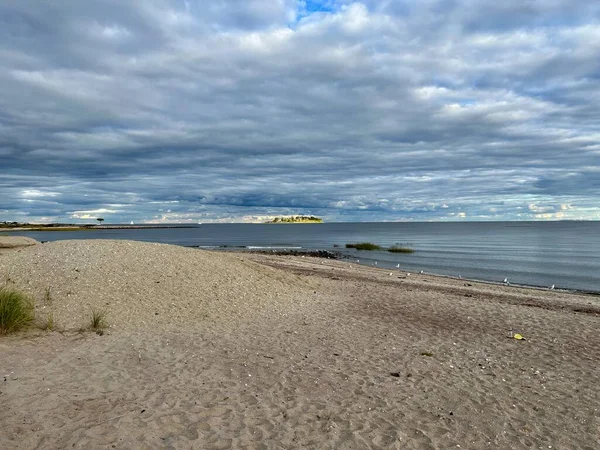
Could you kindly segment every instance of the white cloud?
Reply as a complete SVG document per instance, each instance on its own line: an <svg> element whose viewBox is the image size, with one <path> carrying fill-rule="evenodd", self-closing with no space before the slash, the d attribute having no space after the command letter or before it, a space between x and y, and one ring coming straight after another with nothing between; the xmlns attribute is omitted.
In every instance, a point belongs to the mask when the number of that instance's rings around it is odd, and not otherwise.
<svg viewBox="0 0 600 450"><path fill-rule="evenodd" d="M21 197L31 199L49 197L56 197L60 195L58 192L53 192L43 191L35 189L25 189L21 191Z"/></svg>
<svg viewBox="0 0 600 450"><path fill-rule="evenodd" d="M76 219L95 219L104 215L109 215L126 212L122 209L114 209L100 208L95 210L81 211L74 211L69 213L70 217Z"/></svg>

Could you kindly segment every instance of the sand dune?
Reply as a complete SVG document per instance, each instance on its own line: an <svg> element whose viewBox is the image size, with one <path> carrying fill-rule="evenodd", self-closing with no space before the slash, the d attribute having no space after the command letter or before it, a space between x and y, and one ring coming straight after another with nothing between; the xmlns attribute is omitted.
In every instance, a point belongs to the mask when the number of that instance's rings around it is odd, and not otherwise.
<svg viewBox="0 0 600 450"><path fill-rule="evenodd" d="M8 249L31 246L39 243L31 238L20 236L0 236L0 249Z"/></svg>
<svg viewBox="0 0 600 450"><path fill-rule="evenodd" d="M6 252L0 260L0 273L8 274L12 282L38 300L40 314L52 311L63 329L71 330L84 325L92 309L104 309L110 317L111 328L124 328L131 330L146 328L154 330L173 327L178 328L183 324L200 322L208 318L247 321L249 315L260 314L265 308L287 312L299 305L285 300L291 286L302 289L306 283L298 276L251 262L243 256L220 253L214 253L164 244L114 240L73 240L52 242L15 252ZM43 301L47 288L53 301L51 307Z"/></svg>
<svg viewBox="0 0 600 450"><path fill-rule="evenodd" d="M36 300L38 317L53 311L60 331L46 332L32 330L0 339L0 448L402 448L534 448L591 449L600 448L600 370L600 306L597 297L490 285L360 267L337 261L241 254L212 253L172 246L124 241L63 241L0 252L0 274L9 274L8 284L29 292ZM80 331L93 307L106 309L110 328L102 335ZM526 341L510 339L509 328L524 334ZM51 302L43 301L47 286L51 293Z"/></svg>

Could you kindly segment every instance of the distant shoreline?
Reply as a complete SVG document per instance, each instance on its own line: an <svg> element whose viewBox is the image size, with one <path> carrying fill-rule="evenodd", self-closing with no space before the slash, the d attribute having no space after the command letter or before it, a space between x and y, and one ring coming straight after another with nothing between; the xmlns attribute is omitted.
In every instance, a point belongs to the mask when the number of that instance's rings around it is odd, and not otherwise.
<svg viewBox="0 0 600 450"><path fill-rule="evenodd" d="M155 229L178 228L194 228L194 226L188 225L87 225L65 224L20 224L15 226L10 226L0 225L0 232L9 231L72 231L95 230L126 229Z"/></svg>

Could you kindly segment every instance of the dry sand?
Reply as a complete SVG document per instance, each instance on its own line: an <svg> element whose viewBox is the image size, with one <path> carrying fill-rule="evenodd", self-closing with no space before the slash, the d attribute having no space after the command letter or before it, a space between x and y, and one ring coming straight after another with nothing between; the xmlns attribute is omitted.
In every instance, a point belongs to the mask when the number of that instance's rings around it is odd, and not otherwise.
<svg viewBox="0 0 600 450"><path fill-rule="evenodd" d="M0 236L0 249L6 249L31 246L38 244L38 241L31 238L20 236Z"/></svg>
<svg viewBox="0 0 600 450"><path fill-rule="evenodd" d="M0 338L0 448L122 448L327 448L472 449L489 448L600 449L600 302L598 297L491 285L358 266L343 262L308 258L216 253L159 244L104 240L100 241L63 241L0 251L0 282L27 292L36 299L36 312L41 321L52 311L59 331L48 332L35 329ZM102 335L79 329L85 326L92 308L106 309L109 326ZM528 338L521 342L508 337L511 328Z"/></svg>

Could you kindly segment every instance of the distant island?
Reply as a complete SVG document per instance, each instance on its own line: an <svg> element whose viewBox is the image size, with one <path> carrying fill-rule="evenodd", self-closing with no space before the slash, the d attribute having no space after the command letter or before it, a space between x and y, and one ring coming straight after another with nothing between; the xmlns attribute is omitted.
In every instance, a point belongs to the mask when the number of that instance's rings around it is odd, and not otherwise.
<svg viewBox="0 0 600 450"><path fill-rule="evenodd" d="M288 216L276 217L273 219L264 223L323 223L323 219L313 216L303 216L297 215L299 216Z"/></svg>

